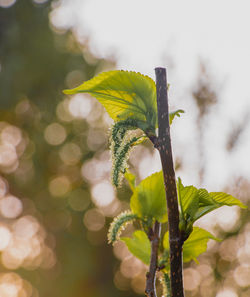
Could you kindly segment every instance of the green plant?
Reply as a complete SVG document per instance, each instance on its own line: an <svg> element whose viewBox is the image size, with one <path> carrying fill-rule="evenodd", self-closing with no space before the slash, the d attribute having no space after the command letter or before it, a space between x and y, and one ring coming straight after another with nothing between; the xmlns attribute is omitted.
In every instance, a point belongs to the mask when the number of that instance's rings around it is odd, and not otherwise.
<svg viewBox="0 0 250 297"><path fill-rule="evenodd" d="M123 71L112 71L103 73L72 90L64 90L65 94L73 94L82 92L91 94L103 105L114 122L110 138L113 163L112 178L113 184L117 187L121 184L123 175L127 180L133 193L130 200L130 211L123 212L115 218L109 229L108 238L109 242L114 243L119 240L124 241L130 252L150 267L146 277L146 287L145 292L147 296L157 296L155 287L156 271L162 271L161 282L163 286L164 296L184 296L182 274L182 262L194 261L202 253L206 251L208 239L219 240L207 231L197 227L193 227L194 222L208 213L224 205L230 206L235 205L246 208L239 200L228 194L221 192L211 192L191 186L184 186L180 178L176 181L172 155L170 132L170 125L175 117L180 116L183 110L179 110L169 113L168 104L166 73L165 68L156 68L156 83L150 78L139 73ZM162 171L147 177L136 186L136 177L128 171L126 162L131 148L141 143L148 138L160 154L162 165ZM122 231L128 223L139 222L140 228L133 233L132 237L120 237ZM160 232L163 224L168 226L168 232Z"/></svg>

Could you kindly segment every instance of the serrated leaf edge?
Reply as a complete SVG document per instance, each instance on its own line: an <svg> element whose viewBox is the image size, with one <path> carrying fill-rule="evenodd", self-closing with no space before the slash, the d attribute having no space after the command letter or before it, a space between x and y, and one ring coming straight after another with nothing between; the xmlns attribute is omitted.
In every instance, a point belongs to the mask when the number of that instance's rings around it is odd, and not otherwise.
<svg viewBox="0 0 250 297"><path fill-rule="evenodd" d="M109 77L116 74L116 73L123 72L127 73L136 74L141 76L147 79L150 83L154 85L155 89L156 88L154 80L150 77L139 72L134 71L122 70L110 70L112 71L108 71L102 72L98 74L92 78L88 80L87 80L77 87L76 88L68 89L63 90L63 93L66 94L75 94L75 92L78 92L80 87L84 85L85 82L89 82L90 81L95 82L95 80L100 80L100 83L107 79L107 75L109 75ZM83 91L86 92L88 92L88 90Z"/></svg>

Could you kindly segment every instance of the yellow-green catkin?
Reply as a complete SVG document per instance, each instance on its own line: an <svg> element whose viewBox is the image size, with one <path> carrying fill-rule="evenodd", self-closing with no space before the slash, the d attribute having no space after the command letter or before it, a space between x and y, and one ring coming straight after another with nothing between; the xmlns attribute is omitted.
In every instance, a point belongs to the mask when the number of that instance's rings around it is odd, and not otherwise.
<svg viewBox="0 0 250 297"><path fill-rule="evenodd" d="M114 243L118 240L119 240L121 232L123 231L128 224L133 222L137 217L138 216L134 214L130 211L126 211L124 212L123 212L116 217L110 225L110 227L108 233L108 242L113 244Z"/></svg>
<svg viewBox="0 0 250 297"><path fill-rule="evenodd" d="M171 297L171 293L170 280L169 275L167 273L163 273L160 279L161 284L163 289L163 293L162 297Z"/></svg>
<svg viewBox="0 0 250 297"><path fill-rule="evenodd" d="M126 172L128 156L130 151L133 146L134 143L138 141L139 138L137 137L132 137L132 139L126 141L128 141L129 142L124 141L122 145L120 147L115 157L113 164L112 177L112 181L115 186L118 187L121 185L122 178L125 172Z"/></svg>
<svg viewBox="0 0 250 297"><path fill-rule="evenodd" d="M112 182L116 187L120 186L123 175L126 171L128 155L130 150L133 145L139 138L134 136L133 138L129 137L128 131L131 130L137 129L137 122L133 119L126 119L128 120L118 122L113 125L111 132L111 149L113 169L112 170Z"/></svg>

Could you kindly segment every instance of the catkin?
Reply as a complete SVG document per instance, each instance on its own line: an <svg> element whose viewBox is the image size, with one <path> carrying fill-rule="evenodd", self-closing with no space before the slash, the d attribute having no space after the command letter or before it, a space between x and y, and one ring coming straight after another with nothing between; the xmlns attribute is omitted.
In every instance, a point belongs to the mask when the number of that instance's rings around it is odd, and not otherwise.
<svg viewBox="0 0 250 297"><path fill-rule="evenodd" d="M108 233L108 242L113 244L114 243L118 240L119 240L121 232L123 231L128 224L133 222L136 218L137 220L137 215L136 215L129 211L124 211L126 212L123 212L116 217L110 225L110 227Z"/></svg>

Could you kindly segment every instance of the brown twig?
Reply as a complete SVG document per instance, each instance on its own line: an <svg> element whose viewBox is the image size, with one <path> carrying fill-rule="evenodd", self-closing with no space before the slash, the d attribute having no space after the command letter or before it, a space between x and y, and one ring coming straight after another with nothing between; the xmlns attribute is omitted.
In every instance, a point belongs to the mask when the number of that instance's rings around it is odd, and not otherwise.
<svg viewBox="0 0 250 297"><path fill-rule="evenodd" d="M158 142L153 144L156 146L160 154L163 172L166 195L168 215L169 233L170 257L170 270L171 292L171 297L184 297L182 273L182 249L183 241L179 229L179 219L178 202L176 184L175 173L172 154L169 119L168 98L167 89L166 68L155 68L156 78L157 99L158 117L158 125L159 131L157 141Z"/></svg>
<svg viewBox="0 0 250 297"><path fill-rule="evenodd" d="M151 256L149 270L146 277L146 287L145 292L147 297L157 297L155 285L156 275L158 260L158 250L160 237L160 233L161 227L160 223L156 221L154 225L154 229L150 229L148 235L149 239L151 243Z"/></svg>

